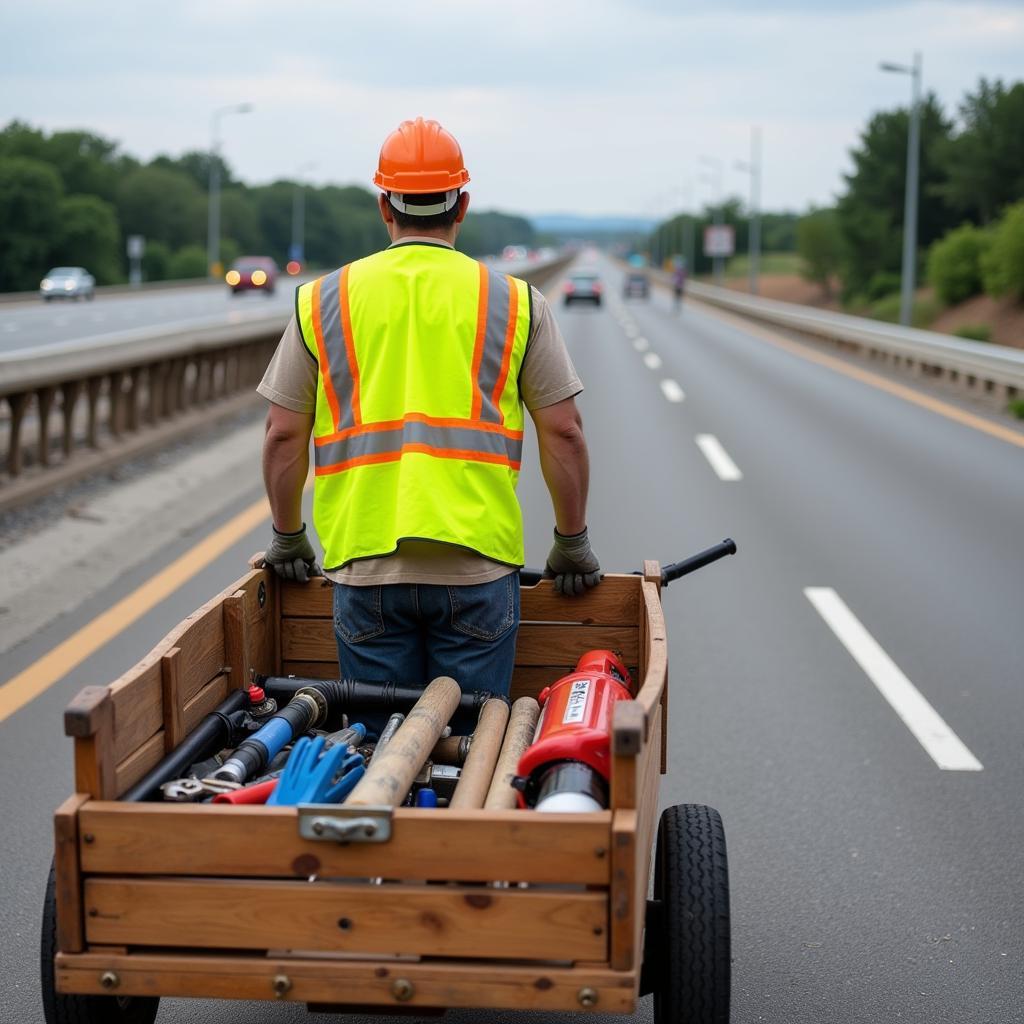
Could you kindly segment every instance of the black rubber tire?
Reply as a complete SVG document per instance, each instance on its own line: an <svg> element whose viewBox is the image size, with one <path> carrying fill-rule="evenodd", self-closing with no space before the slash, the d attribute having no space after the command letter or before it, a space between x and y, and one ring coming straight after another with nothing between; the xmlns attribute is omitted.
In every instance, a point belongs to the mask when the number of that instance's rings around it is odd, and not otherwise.
<svg viewBox="0 0 1024 1024"><path fill-rule="evenodd" d="M725 836L721 817L715 809L703 805L686 804L669 807L662 813L657 836L653 899L661 904L656 918L661 934L646 934L645 961L649 955L655 959L654 1024L729 1024L731 972L729 886Z"/></svg>
<svg viewBox="0 0 1024 1024"><path fill-rule="evenodd" d="M112 996L66 995L55 992L54 959L56 951L55 869L51 862L44 900L40 951L41 985L45 1024L154 1024L159 1006L159 997L142 997L120 998Z"/></svg>

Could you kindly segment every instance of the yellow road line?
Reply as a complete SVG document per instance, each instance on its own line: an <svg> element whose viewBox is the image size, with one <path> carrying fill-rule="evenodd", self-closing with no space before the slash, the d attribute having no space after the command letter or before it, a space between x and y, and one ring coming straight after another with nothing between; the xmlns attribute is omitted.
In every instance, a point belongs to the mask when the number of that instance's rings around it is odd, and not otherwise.
<svg viewBox="0 0 1024 1024"><path fill-rule="evenodd" d="M1024 434L961 409L951 404L890 380L876 373L853 366L839 359L817 351L806 345L793 341L740 317L705 303L700 303L702 309L750 334L801 358L818 364L874 387L951 420L1024 449Z"/></svg>
<svg viewBox="0 0 1024 1024"><path fill-rule="evenodd" d="M0 686L0 723L59 680L205 568L248 533L270 517L268 499L262 498L232 518L134 591L91 621L24 670Z"/></svg>

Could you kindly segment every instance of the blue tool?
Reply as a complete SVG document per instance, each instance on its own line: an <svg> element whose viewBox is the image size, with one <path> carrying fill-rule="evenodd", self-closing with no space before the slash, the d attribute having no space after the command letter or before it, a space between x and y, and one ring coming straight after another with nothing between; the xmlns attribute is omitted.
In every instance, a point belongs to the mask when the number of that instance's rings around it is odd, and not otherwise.
<svg viewBox="0 0 1024 1024"><path fill-rule="evenodd" d="M297 741L277 786L268 801L268 805L295 805L305 803L341 803L366 771L362 755L349 752L348 747L340 743L326 750L324 737L320 736L313 740L303 737Z"/></svg>
<svg viewBox="0 0 1024 1024"><path fill-rule="evenodd" d="M438 801L436 792L429 788L422 788L417 792L416 799L416 807L434 808L438 808Z"/></svg>

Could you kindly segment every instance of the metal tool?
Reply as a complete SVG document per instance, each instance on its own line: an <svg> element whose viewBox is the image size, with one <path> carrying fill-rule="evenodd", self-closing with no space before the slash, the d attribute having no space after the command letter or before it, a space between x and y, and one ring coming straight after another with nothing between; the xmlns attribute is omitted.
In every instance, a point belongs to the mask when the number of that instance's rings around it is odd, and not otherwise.
<svg viewBox="0 0 1024 1024"><path fill-rule="evenodd" d="M160 788L165 800L175 802L195 802L222 794L230 793L241 788L238 784L230 781L210 778L205 779L184 778L164 783Z"/></svg>
<svg viewBox="0 0 1024 1024"><path fill-rule="evenodd" d="M384 728L381 733L369 762L372 764L374 759L378 756L393 738L404 721L406 716L403 713L397 712L390 716Z"/></svg>

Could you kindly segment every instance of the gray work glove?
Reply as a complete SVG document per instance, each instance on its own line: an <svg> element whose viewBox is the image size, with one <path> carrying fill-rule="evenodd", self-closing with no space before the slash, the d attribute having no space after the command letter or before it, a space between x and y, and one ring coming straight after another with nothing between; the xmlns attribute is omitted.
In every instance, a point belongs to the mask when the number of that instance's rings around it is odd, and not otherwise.
<svg viewBox="0 0 1024 1024"><path fill-rule="evenodd" d="M301 529L293 533L282 533L273 528L273 540L264 555L265 564L272 567L282 579L306 583L310 577L324 575L317 562L314 550L306 534L306 528L304 523Z"/></svg>
<svg viewBox="0 0 1024 1024"><path fill-rule="evenodd" d="M549 554L544 573L545 578L554 578L555 589L565 595L579 595L587 588L595 586L601 581L600 567L589 541L588 532L585 527L581 533L568 536L561 535L556 529L554 533L554 544Z"/></svg>

